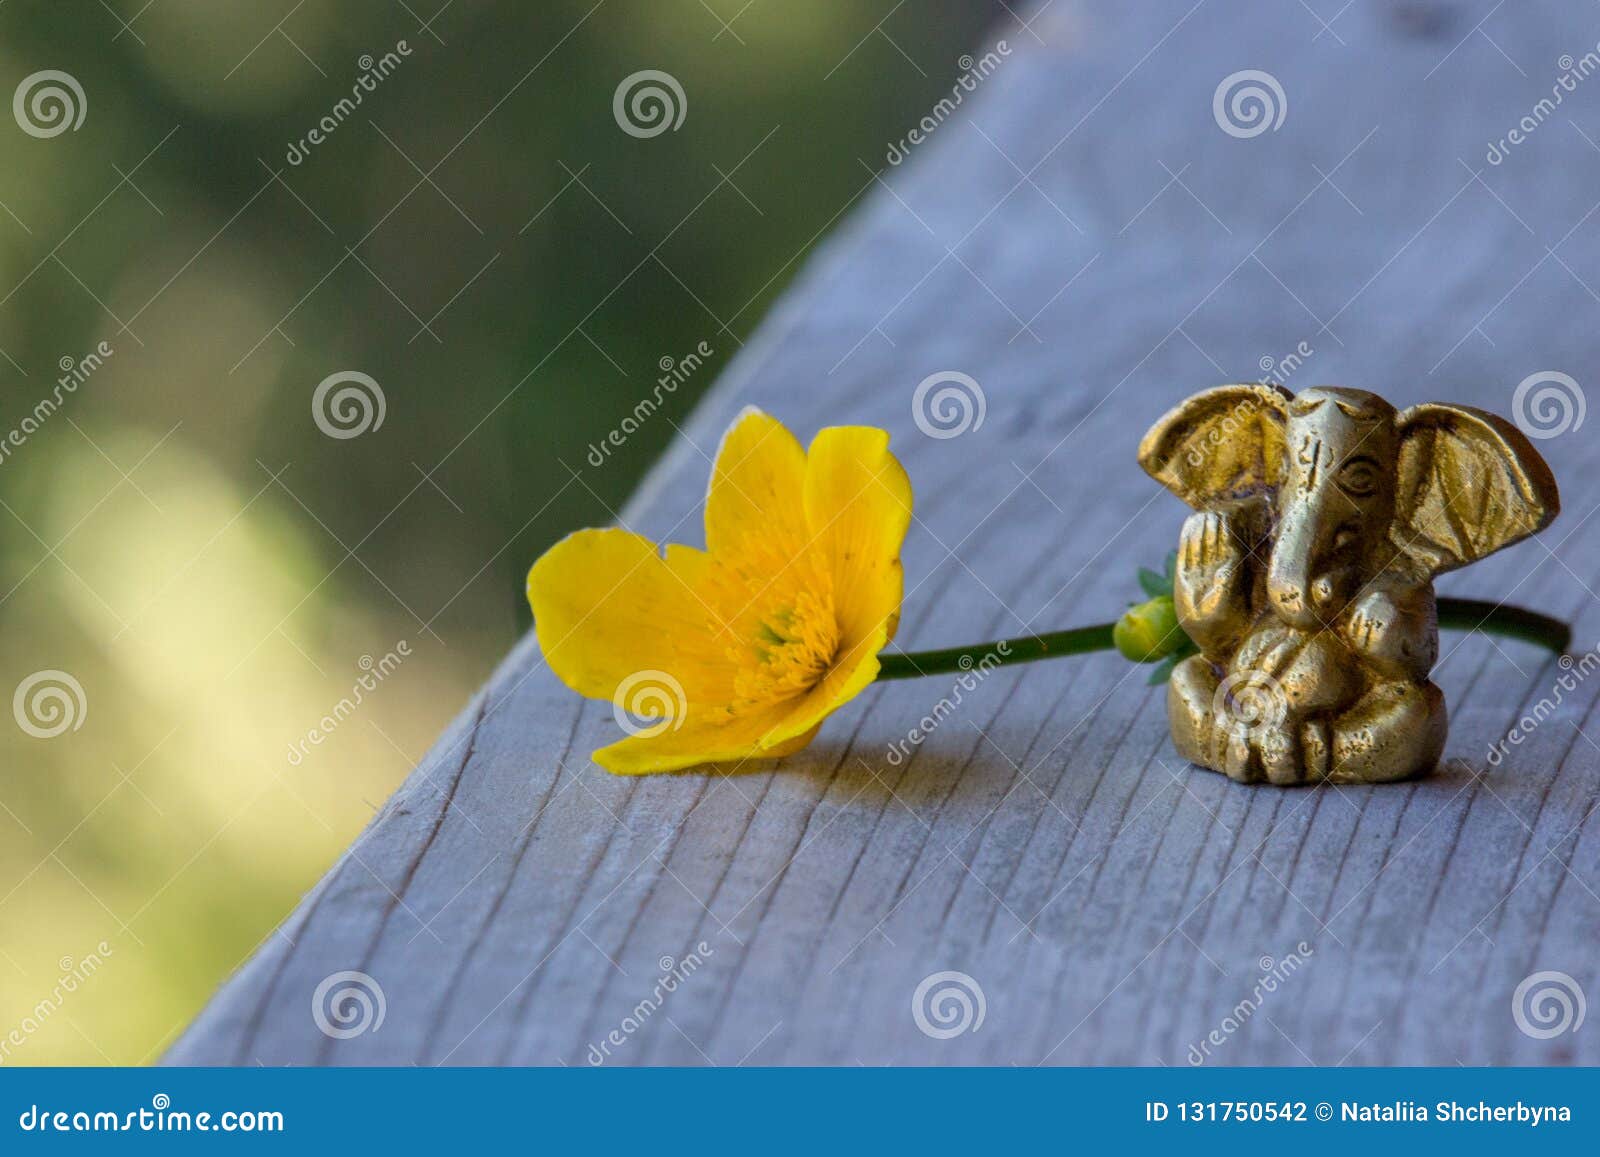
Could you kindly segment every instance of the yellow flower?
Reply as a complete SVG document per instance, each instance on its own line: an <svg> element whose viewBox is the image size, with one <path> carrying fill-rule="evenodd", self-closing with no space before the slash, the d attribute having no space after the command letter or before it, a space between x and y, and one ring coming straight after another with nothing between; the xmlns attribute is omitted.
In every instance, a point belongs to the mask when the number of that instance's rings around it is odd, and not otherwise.
<svg viewBox="0 0 1600 1157"><path fill-rule="evenodd" d="M647 539L622 529L583 529L558 542L534 564L527 579L539 645L553 672L578 693L660 720L594 753L594 761L614 772L631 775L790 754L806 746L827 716L871 683L879 671L877 654L895 635L904 584L899 552L912 513L910 480L888 449L888 432L869 427L833 427L820 431L807 452L777 420L750 407L737 417L719 446L706 503L706 551L672 543L662 553Z"/></svg>

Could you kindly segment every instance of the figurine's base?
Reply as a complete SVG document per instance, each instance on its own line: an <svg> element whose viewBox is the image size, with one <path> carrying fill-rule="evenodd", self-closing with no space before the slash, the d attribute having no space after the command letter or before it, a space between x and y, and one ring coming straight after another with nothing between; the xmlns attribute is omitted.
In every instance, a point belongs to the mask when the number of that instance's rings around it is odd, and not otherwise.
<svg viewBox="0 0 1600 1157"><path fill-rule="evenodd" d="M1168 688L1168 717L1175 747L1186 760L1244 783L1268 782L1279 785L1394 782L1426 774L1436 767L1444 746L1448 720L1443 694L1434 683L1390 682L1373 688L1349 709L1332 718L1293 719L1286 707L1265 700L1243 704L1224 689L1219 671L1202 654L1185 659L1174 670Z"/></svg>

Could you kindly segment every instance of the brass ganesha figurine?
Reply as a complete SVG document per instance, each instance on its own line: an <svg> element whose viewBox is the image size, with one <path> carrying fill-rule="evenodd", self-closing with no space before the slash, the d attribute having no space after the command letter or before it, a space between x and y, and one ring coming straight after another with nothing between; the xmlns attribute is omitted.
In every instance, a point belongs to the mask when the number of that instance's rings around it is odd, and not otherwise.
<svg viewBox="0 0 1600 1157"><path fill-rule="evenodd" d="M1174 602L1180 625L1200 649L1173 669L1167 695L1172 740L1182 757L1239 781L1281 784L1386 782L1422 775L1436 766L1446 738L1447 714L1442 692L1428 677L1439 651L1433 576L1474 561L1543 529L1560 510L1556 483L1545 461L1514 425L1492 414L1464 406L1425 404L1398 411L1380 396L1356 389L1317 386L1293 395L1279 386L1223 385L1194 395L1161 418L1140 442L1139 462L1147 472L1195 510L1182 526L1174 573Z"/></svg>

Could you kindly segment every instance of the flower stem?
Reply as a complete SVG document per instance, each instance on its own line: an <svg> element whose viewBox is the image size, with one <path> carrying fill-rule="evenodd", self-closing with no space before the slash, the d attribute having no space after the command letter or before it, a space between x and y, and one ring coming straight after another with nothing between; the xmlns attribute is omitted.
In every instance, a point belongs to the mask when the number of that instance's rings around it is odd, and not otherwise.
<svg viewBox="0 0 1600 1157"><path fill-rule="evenodd" d="M1114 649L1112 634L1114 623L1106 623L1037 635L1021 636L1004 640L923 652L892 652L880 654L878 680L902 679L969 670L981 662L987 667L1037 661L1045 659Z"/></svg>
<svg viewBox="0 0 1600 1157"><path fill-rule="evenodd" d="M879 681L915 678L927 675L965 672L981 664L987 667L1025 663L1058 657L1114 650L1112 622L964 646L918 652L887 652L879 655ZM1566 622L1525 608L1501 605L1485 600L1442 598L1437 600L1438 623L1443 629L1476 630L1541 645L1557 654L1564 653L1571 641L1571 628Z"/></svg>
<svg viewBox="0 0 1600 1157"><path fill-rule="evenodd" d="M1565 653L1571 643L1572 629L1565 621L1520 607L1499 604L1486 600L1441 598L1436 601L1439 627L1469 631L1479 629L1508 638L1518 639L1545 647L1558 655Z"/></svg>

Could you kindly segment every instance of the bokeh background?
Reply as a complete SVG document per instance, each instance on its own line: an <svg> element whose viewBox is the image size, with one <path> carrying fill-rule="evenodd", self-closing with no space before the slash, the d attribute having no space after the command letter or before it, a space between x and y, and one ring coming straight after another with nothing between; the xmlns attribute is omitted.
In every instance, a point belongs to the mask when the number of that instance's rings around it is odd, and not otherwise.
<svg viewBox="0 0 1600 1157"><path fill-rule="evenodd" d="M0 7L0 96L43 69L70 73L85 93L81 126L41 138L0 117L0 440L55 394L63 362L79 363L103 341L113 353L0 460L0 689L7 697L41 670L68 672L84 692L64 733L39 739L7 717L0 731L0 1040L0 1064L150 1062L340 854L528 623L521 585L530 560L567 529L606 521L815 247L871 186L887 152L962 75L961 57L1009 15L1003 3L870 0L395 1L18 0ZM654 138L624 133L612 113L618 83L643 68L671 73L686 94L683 124ZM340 370L369 374L385 396L384 422L355 438L327 437L312 418L313 391ZM641 428L595 467L588 451L701 342L712 351ZM288 752L402 640L410 654L303 760ZM401 40L410 53L295 164L289 151ZM64 994L59 982L93 956L99 967Z"/></svg>

